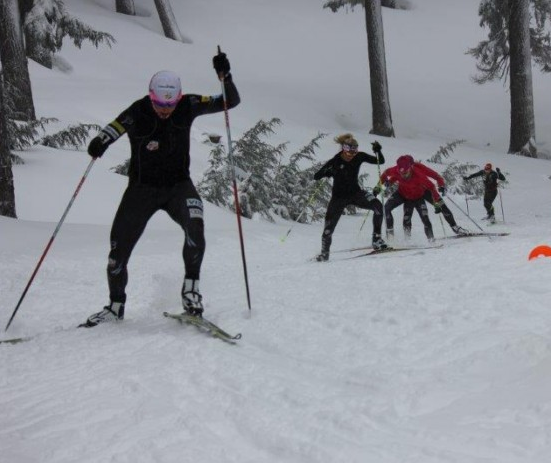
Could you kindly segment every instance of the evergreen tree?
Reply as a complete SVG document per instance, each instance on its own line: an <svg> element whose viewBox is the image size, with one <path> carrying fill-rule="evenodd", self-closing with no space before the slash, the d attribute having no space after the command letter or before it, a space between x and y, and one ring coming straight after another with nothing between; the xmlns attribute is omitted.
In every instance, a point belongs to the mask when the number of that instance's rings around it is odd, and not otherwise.
<svg viewBox="0 0 551 463"><path fill-rule="evenodd" d="M288 143L273 146L263 138L275 133L275 127L281 124L280 119L274 118L269 121L260 120L256 125L243 134L242 138L233 143L232 157L236 166L229 166L229 161L222 144L213 143L214 147L209 158L209 168L196 189L204 199L217 205L235 210L233 202L232 178L233 174L230 169L235 168L239 179L238 188L241 213L244 217L251 218L257 214L272 222L275 214L287 219L296 220L308 202L308 212L302 216L301 221L317 220L324 215L326 203L330 194L330 188L327 182L320 184L316 195L312 198L313 186L313 174L321 167L319 163L302 168L302 164L312 163L315 158L315 150L324 134L319 134L305 146L290 156L288 164L282 158Z"/></svg>
<svg viewBox="0 0 551 463"><path fill-rule="evenodd" d="M89 41L97 48L100 44L105 43L110 47L115 41L114 37L108 33L96 31L67 13L63 0L34 0L24 2L25 8L22 12L24 19L24 27L26 42L26 50L27 56L46 67L52 69L54 54L62 48L63 39L68 36L79 49L84 41Z"/></svg>
<svg viewBox="0 0 551 463"><path fill-rule="evenodd" d="M254 214L258 213L268 220L272 220L272 205L274 173L286 148L287 143L274 146L263 140L265 136L275 133L274 128L282 123L278 118L273 118L268 122L261 120L244 134L233 146L232 156L237 167L248 173L247 178L241 182L240 195L239 199L243 217L252 218Z"/></svg>
<svg viewBox="0 0 551 463"><path fill-rule="evenodd" d="M285 219L296 221L306 206L308 210L300 217L300 222L308 222L318 219L324 212L324 208L320 206L320 198L324 197L323 190L329 191L327 182L319 185L326 185L321 191L316 191L316 195L312 198L313 189L320 187L312 186L313 176L320 166L316 165L306 169L301 168L305 161L314 162L315 149L319 147L319 141L327 135L320 133L306 145L297 152L292 154L287 164L280 163L276 170L274 181L274 192L273 201L275 213Z"/></svg>
<svg viewBox="0 0 551 463"><path fill-rule="evenodd" d="M232 175L229 169L227 154L222 143L214 144L214 148L211 152L209 158L209 167L203 178L197 187L200 194L204 199L220 207L232 209L232 193L231 189L232 181Z"/></svg>
<svg viewBox="0 0 551 463"><path fill-rule="evenodd" d="M480 25L489 29L488 39L482 41L475 47L467 51L477 59L478 75L474 77L474 81L480 84L499 79L506 81L509 77L511 100L511 113L509 153L516 153L533 157L537 156L535 140L535 121L534 116L531 66L532 58L542 72L551 72L551 45L550 34L545 29L551 17L551 2L547 0L482 0L479 7Z"/></svg>

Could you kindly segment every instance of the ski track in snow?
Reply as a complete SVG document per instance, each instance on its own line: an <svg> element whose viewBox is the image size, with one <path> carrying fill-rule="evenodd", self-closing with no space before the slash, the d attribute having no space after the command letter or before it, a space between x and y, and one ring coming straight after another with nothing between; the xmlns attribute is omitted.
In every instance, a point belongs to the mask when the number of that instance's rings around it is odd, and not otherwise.
<svg viewBox="0 0 551 463"><path fill-rule="evenodd" d="M295 233L282 245L274 235L250 235L247 248L253 310L249 318L244 295L240 255L237 240L214 240L205 260L203 286L207 303L206 315L229 332L243 332L243 339L234 347L161 317L162 311L176 309L181 278L180 245L181 234L178 230L162 232L163 245L154 245L147 235L131 263L127 319L122 323L85 330L70 329L97 308L105 283L91 269L103 269L105 258L89 252L77 259L70 249L59 250L47 262L18 317L12 334L40 334L29 343L0 346L4 371L1 378L2 441L8 461L73 461L77 454L80 461L182 461L182 449L186 449L184 461L339 461L344 446L347 461L400 462L411 451L425 462L534 461L548 446L546 434L533 429L550 427L551 407L539 405L528 377L548 374L550 348L543 291L533 291L543 283L534 263L520 279L503 288L500 280L518 264L514 250L523 237L471 238L447 242L442 249L420 250L324 263L308 262L320 228ZM3 266L2 281L23 281L32 259L26 255L24 261ZM334 247L346 240L347 220L343 220ZM17 259L7 251L2 261ZM544 385L537 387L543 399L546 395ZM21 269L18 278L10 273L13 268ZM103 441L97 450L89 441ZM60 322L67 331L55 332ZM518 306L519 290L525 305ZM494 258L480 260L481 253Z"/></svg>

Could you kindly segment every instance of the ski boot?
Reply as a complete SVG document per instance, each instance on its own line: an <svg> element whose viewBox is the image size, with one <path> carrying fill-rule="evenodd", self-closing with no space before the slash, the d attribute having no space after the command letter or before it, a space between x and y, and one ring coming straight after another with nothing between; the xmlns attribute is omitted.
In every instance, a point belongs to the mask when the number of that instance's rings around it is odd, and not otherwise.
<svg viewBox="0 0 551 463"><path fill-rule="evenodd" d="M323 251L314 259L319 262L325 262L329 260L329 252Z"/></svg>
<svg viewBox="0 0 551 463"><path fill-rule="evenodd" d="M78 326L81 327L87 327L85 328L93 327L101 323L108 322L123 320L124 318L124 303L118 302L112 302L106 306L99 312L93 314L89 317L85 323Z"/></svg>
<svg viewBox="0 0 551 463"><path fill-rule="evenodd" d="M469 231L457 225L455 225L451 227L455 234L460 235L469 235L470 233Z"/></svg>
<svg viewBox="0 0 551 463"><path fill-rule="evenodd" d="M388 248L388 246L385 242L381 237L382 236L374 234L372 240L372 246L375 251L378 251L383 250Z"/></svg>
<svg viewBox="0 0 551 463"><path fill-rule="evenodd" d="M204 310L202 302L202 296L199 291L199 280L187 279L186 277L182 291L182 300L184 312L190 315L194 316L201 317Z"/></svg>

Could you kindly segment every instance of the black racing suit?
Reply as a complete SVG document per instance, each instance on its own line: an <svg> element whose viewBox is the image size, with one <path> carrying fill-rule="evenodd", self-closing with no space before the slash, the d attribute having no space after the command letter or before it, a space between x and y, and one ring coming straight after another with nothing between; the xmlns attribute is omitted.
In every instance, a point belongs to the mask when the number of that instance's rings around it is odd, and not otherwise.
<svg viewBox="0 0 551 463"><path fill-rule="evenodd" d="M359 171L362 163L377 164L384 164L384 157L381 152L375 156L360 151L349 161L343 160L341 151L328 161L314 176L315 181L325 177L333 177L332 195L327 208L322 239L322 253L329 253L333 232L345 208L349 205L353 205L363 209L369 209L374 211L373 222L373 235L379 237L381 233L381 229L383 218L383 210L382 203L371 193L361 189L358 182Z"/></svg>
<svg viewBox="0 0 551 463"><path fill-rule="evenodd" d="M431 204L434 204L434 200L430 191L427 191L422 197L414 200L409 200L403 197L397 190L389 199L385 205L385 211L389 212L403 203L404 205L403 225L405 237L411 237L413 209L417 210L424 227L425 234L428 240L434 240L434 235L432 225L429 218L429 214L426 203L426 194L427 192L430 197ZM393 218L391 214L387 213L386 217L387 225L387 231L393 230Z"/></svg>
<svg viewBox="0 0 551 463"><path fill-rule="evenodd" d="M166 119L159 118L153 108L148 95L135 102L102 130L99 135L106 144L111 144L124 134L128 134L131 147L131 155L129 169L129 183L115 216L110 235L111 247L108 262L107 273L111 301L124 303L126 299L125 288L128 280L127 265L133 249L143 232L149 219L159 210L164 210L185 232L183 255L185 266L185 278L198 279L205 249L203 214L203 204L190 177L190 128L196 116L224 111L223 95L209 96L186 94L181 98L171 116ZM224 81L228 109L233 108L241 101L238 92L229 74Z"/></svg>
<svg viewBox="0 0 551 463"><path fill-rule="evenodd" d="M500 170L499 172L492 170L488 172L481 170L464 178L467 180L478 177L483 176L483 182L485 190L484 192L483 201L484 206L487 212L487 217L491 219L495 216L495 210L494 212L493 202L497 196L498 192L498 180L506 180Z"/></svg>

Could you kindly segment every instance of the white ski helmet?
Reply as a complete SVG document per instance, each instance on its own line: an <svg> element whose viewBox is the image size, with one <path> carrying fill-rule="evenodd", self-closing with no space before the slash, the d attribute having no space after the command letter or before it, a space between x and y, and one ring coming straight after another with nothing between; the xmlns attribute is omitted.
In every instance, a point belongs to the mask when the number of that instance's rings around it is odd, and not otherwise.
<svg viewBox="0 0 551 463"><path fill-rule="evenodd" d="M171 71L164 70L156 73L151 79L149 86L149 96L151 100L156 106L167 107L175 106L182 97L181 86L181 81L177 74Z"/></svg>

